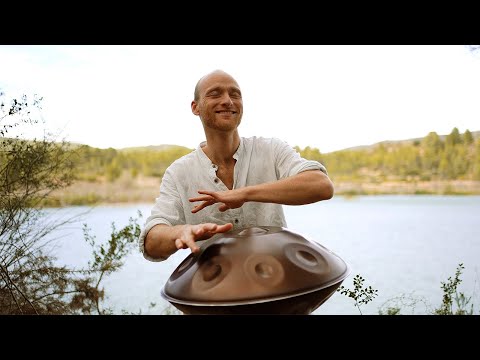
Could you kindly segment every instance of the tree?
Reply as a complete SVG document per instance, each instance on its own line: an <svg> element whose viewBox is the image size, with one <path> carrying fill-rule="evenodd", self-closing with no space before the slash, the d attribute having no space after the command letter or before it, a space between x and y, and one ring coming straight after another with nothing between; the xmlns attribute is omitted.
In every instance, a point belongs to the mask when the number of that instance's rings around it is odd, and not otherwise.
<svg viewBox="0 0 480 360"><path fill-rule="evenodd" d="M438 172L440 161L443 145L442 141L436 132L430 132L427 136L422 139L421 144L423 150L422 165L423 169L423 174L427 174L428 179L431 179L431 176L437 176Z"/></svg>
<svg viewBox="0 0 480 360"><path fill-rule="evenodd" d="M451 133L446 136L445 142L446 146L454 146L462 143L462 137L457 127L454 127L451 132Z"/></svg>
<svg viewBox="0 0 480 360"><path fill-rule="evenodd" d="M469 145L473 144L474 143L474 139L472 134L467 128L465 132L463 135L463 140L464 144Z"/></svg>
<svg viewBox="0 0 480 360"><path fill-rule="evenodd" d="M118 232L113 223L111 239L105 245L97 246L94 237L90 236L88 228L85 229L85 238L93 248L93 259L87 268L75 269L56 265L56 258L48 253L48 236L65 224L75 219L53 220L42 210L42 204L52 191L70 185L74 178L73 163L74 152L65 141L57 142L49 135L44 135L43 139L24 140L21 133L12 137L13 130L19 131L25 126L36 126L40 124L41 98L34 95L33 98L24 95L19 99L13 99L8 103L5 93L0 88L0 314L43 314L108 313L110 309L101 309L100 303L104 296L104 292L100 285L104 276L120 268L123 264L123 258L139 234L140 228L135 219L131 218L129 224Z"/></svg>

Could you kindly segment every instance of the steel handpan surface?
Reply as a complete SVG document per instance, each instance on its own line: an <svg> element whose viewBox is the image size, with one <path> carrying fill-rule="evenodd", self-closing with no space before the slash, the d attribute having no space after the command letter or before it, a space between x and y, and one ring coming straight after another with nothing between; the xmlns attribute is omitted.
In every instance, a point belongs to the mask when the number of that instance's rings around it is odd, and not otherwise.
<svg viewBox="0 0 480 360"><path fill-rule="evenodd" d="M303 301L303 310L297 312L309 313L328 299L348 275L349 271L348 265L338 256L320 244L282 227L261 226L241 229L218 235L202 244L199 253L188 255L173 272L162 290L162 296L175 306L185 313L197 313L209 308L208 313L216 313L212 307L221 307L220 313L256 312L269 313L269 309L276 313L275 307L284 303L289 305L290 311ZM237 309L224 309L233 306L241 306Z"/></svg>

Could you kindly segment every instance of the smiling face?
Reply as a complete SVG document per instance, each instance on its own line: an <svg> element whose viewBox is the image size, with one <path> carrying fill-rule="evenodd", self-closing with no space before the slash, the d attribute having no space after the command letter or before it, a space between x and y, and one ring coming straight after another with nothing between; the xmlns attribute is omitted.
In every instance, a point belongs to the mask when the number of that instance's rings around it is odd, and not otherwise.
<svg viewBox="0 0 480 360"><path fill-rule="evenodd" d="M243 113L243 103L240 89L238 84L231 76L224 72L217 70L203 77L198 83L195 90L195 98L191 105L193 113L201 118L205 130L209 129L221 131L231 131L236 129L240 124Z"/></svg>

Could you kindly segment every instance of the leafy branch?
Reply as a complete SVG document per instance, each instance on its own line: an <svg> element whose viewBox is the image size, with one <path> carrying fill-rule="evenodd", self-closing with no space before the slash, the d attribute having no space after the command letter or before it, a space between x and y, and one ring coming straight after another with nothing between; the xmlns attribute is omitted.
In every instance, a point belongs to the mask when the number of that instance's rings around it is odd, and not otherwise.
<svg viewBox="0 0 480 360"><path fill-rule="evenodd" d="M447 282L441 282L441 287L443 291L443 297L441 306L437 309L435 309L434 314L439 315L473 315L473 303L471 304L472 297L468 297L462 292L458 292L458 287L461 282L460 276L464 267L463 263L460 263L457 267L454 278L449 277ZM455 312L453 306L455 302L457 310ZM467 308L470 303L470 309Z"/></svg>
<svg viewBox="0 0 480 360"><path fill-rule="evenodd" d="M341 294L345 295L350 298L354 299L355 305L358 309L362 316L362 313L360 307L362 304L366 304L374 299L378 294L378 290L374 289L370 286L364 288L362 283L366 280L358 274L353 279L354 290L349 289L342 285L338 290Z"/></svg>

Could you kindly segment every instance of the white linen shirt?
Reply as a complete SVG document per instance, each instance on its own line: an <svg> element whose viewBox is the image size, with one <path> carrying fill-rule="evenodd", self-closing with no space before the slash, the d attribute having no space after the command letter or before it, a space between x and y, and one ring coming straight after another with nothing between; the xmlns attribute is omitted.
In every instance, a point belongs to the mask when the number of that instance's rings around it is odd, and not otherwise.
<svg viewBox="0 0 480 360"><path fill-rule="evenodd" d="M145 258L151 261L163 261L169 257L155 259L148 256L145 252L144 245L145 237L152 227L158 224L174 225L187 224L215 223L220 225L232 222L234 229L256 226L274 226L287 227L282 205L273 203L246 202L242 207L221 212L218 209L219 204L211 205L194 214L190 212L194 205L188 199L199 195L198 190L225 191L229 190L216 175L217 167L206 155L202 149L206 142L202 142L197 149L173 162L166 170L161 183L159 195L146 222L139 238L139 247ZM320 170L327 174L326 168L319 162L302 158L296 150L280 139L274 138L251 137L249 138L240 138L240 144L233 157L236 161L234 169L234 178L233 189L275 181L292 176L307 170ZM204 241L197 241L199 245Z"/></svg>

